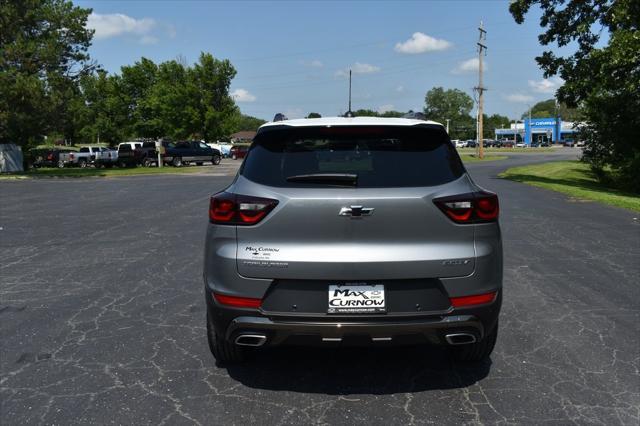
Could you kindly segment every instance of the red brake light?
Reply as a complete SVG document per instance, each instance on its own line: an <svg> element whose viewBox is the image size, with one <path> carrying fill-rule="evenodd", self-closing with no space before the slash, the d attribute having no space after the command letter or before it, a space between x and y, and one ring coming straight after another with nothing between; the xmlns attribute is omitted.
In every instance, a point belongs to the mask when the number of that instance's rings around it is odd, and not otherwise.
<svg viewBox="0 0 640 426"><path fill-rule="evenodd" d="M238 225L244 226L257 224L278 204L278 200L234 194L222 192L211 197L210 203L209 214L210 222L215 224Z"/></svg>
<svg viewBox="0 0 640 426"><path fill-rule="evenodd" d="M470 296L458 297L450 298L450 302L453 307L465 307L484 304L491 303L496 299L497 292L492 292L490 293Z"/></svg>
<svg viewBox="0 0 640 426"><path fill-rule="evenodd" d="M472 193L439 198L434 200L434 203L454 222L463 224L474 223L492 222L497 220L499 215L499 203L497 195L489 192L481 191L483 192Z"/></svg>
<svg viewBox="0 0 640 426"><path fill-rule="evenodd" d="M223 295L221 294L213 293L214 299L219 303L223 305L235 307L246 308L251 308L258 309L261 305L262 301L261 299L240 297Z"/></svg>

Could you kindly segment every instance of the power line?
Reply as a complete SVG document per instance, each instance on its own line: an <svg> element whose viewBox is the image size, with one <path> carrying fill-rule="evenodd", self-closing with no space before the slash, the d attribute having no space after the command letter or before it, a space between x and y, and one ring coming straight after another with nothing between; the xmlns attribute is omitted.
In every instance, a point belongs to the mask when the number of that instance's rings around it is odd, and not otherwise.
<svg viewBox="0 0 640 426"><path fill-rule="evenodd" d="M483 85L483 54L487 47L484 43L486 43L486 31L484 30L482 21L480 22L479 33L479 38L477 43L478 49L478 67L479 75L478 86L473 89L478 92L478 104L477 127L478 137L477 135L478 143L478 155L481 160L484 156L483 141L483 118L484 96L484 92L486 89Z"/></svg>

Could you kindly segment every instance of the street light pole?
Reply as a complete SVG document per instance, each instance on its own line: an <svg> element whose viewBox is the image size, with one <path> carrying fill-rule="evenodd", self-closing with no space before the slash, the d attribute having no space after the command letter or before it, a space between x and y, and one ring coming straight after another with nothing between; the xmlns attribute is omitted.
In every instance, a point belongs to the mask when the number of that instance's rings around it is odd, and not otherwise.
<svg viewBox="0 0 640 426"><path fill-rule="evenodd" d="M446 129L448 135L449 133L449 125L450 119L446 119Z"/></svg>

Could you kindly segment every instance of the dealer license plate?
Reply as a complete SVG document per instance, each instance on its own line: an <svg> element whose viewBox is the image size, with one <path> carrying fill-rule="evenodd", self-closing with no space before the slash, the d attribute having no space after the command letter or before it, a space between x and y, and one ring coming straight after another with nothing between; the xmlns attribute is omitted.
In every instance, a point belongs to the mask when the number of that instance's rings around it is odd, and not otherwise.
<svg viewBox="0 0 640 426"><path fill-rule="evenodd" d="M384 285L368 285L364 283L356 283L358 284L329 285L328 298L328 313L386 313Z"/></svg>

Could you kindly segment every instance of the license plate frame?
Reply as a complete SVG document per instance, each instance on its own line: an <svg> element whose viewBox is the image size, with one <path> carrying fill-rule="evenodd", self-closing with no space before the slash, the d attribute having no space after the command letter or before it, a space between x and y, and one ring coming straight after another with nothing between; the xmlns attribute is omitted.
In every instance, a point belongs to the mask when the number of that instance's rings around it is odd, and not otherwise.
<svg viewBox="0 0 640 426"><path fill-rule="evenodd" d="M328 301L327 314L381 314L386 313L386 298L385 289L383 284L356 283L346 283L342 284L329 284L328 289Z"/></svg>

